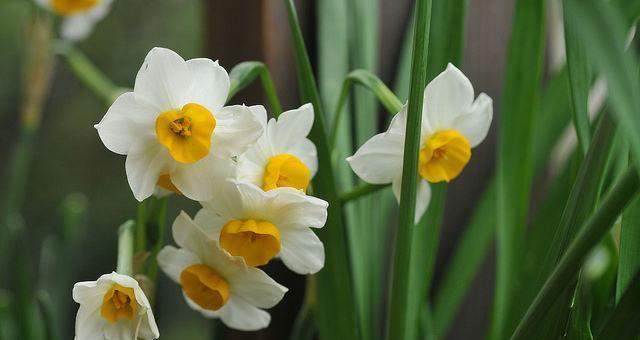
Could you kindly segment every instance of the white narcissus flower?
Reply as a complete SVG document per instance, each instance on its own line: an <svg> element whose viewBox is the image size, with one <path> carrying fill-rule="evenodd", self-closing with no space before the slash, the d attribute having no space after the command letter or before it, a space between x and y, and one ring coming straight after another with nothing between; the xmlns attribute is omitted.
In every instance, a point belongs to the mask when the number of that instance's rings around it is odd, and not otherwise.
<svg viewBox="0 0 640 340"><path fill-rule="evenodd" d="M148 300L137 281L129 276L114 273L102 275L97 281L79 282L74 285L73 292L73 300L80 304L76 319L75 340L117 340L146 339L159 339L159 332Z"/></svg>
<svg viewBox="0 0 640 340"><path fill-rule="evenodd" d="M78 41L86 38L91 32L95 24L107 15L111 6L112 0L36 0L39 5L64 18L61 29L61 36L65 39L72 41Z"/></svg>
<svg viewBox="0 0 640 340"><path fill-rule="evenodd" d="M283 297L288 289L277 283L262 271L256 268L247 267L242 258L232 256L219 248L218 244L207 236L183 211L176 219L173 225L173 236L175 241L181 248L166 246L158 255L159 266L171 279L181 285L184 297L190 307L208 318L219 318L228 327L240 330L256 330L268 327L271 315L262 309L274 307Z"/></svg>
<svg viewBox="0 0 640 340"><path fill-rule="evenodd" d="M418 185L415 220L419 220L427 209L431 194L429 183L449 182L458 176L471 158L471 149L479 144L485 139L491 124L493 114L492 99L482 92L474 101L474 90L468 78L453 65L449 64L445 70L428 84L424 92L424 100L422 114L419 165L420 179ZM360 178L369 183L376 184L392 183L394 194L399 201L400 195L406 125L406 105L393 119L387 131L374 136L362 145L352 157L346 158L352 169Z"/></svg>
<svg viewBox="0 0 640 340"><path fill-rule="evenodd" d="M305 195L298 190L286 187L265 191L253 184L229 180L217 190L212 201L200 202L203 206L194 219L211 237L219 241L220 246L231 254L237 256L242 256L249 266L259 266L268 263L272 258L279 256L288 268L299 274L308 274L318 272L324 265L325 256L323 244L311 228L322 228L326 222L328 203L320 199Z"/></svg>
<svg viewBox="0 0 640 340"><path fill-rule="evenodd" d="M153 194L156 184L167 189L180 193L193 200L209 200L215 188L216 167L227 167L232 158L241 154L260 137L263 131L262 121L266 119L266 110L261 106L248 107L243 105L224 106L228 93L230 82L227 72L216 62L204 58L185 61L173 51L162 48L154 48L148 54L136 78L134 91L123 94L114 102L100 123L96 125L100 138L108 149L118 154L127 155L126 164L127 179L135 197L141 201Z"/></svg>
<svg viewBox="0 0 640 340"><path fill-rule="evenodd" d="M315 145L307 138L314 121L314 113L312 104L306 104L297 109L284 112L276 119L270 119L263 134L254 145L238 158L237 173L237 180L253 183L266 191L281 187L292 187L306 192L311 179L316 174L318 162Z"/></svg>

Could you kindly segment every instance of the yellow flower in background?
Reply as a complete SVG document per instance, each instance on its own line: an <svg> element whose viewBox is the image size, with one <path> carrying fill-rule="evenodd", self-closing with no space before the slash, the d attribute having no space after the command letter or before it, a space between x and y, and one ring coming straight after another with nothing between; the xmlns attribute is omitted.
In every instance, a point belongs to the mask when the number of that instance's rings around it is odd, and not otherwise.
<svg viewBox="0 0 640 340"><path fill-rule="evenodd" d="M260 137L263 131L262 117L266 117L266 110L261 106L248 107L243 105L224 106L229 91L230 81L226 70L210 59L194 59L186 61L173 51L162 48L154 48L148 54L136 78L134 90L120 96L113 104L96 128L101 139L109 150L127 156L126 163L127 179L135 197L141 201L153 194L157 185L164 189L179 193L193 200L209 200L216 187L214 183L222 169L227 169L232 158L241 154Z"/></svg>
<svg viewBox="0 0 640 340"><path fill-rule="evenodd" d="M181 285L185 299L190 307L208 318L219 318L228 327L245 331L262 329L270 324L270 314L263 310L275 306L287 292L287 288L277 283L262 271L256 268L247 267L242 258L232 256L219 248L218 244L207 236L204 231L183 211L176 219L172 228L174 240L181 248L167 246L158 253L158 265L172 280Z"/></svg>
<svg viewBox="0 0 640 340"><path fill-rule="evenodd" d="M422 115L419 167L418 171L421 179L418 185L415 221L418 221L427 209L431 194L429 183L448 182L456 178L462 171L471 158L471 149L481 143L486 137L492 120L493 110L491 98L482 92L474 101L474 90L468 78L453 65L449 64L445 70L428 84L424 92L424 101ZM369 183L376 184L392 183L395 196L399 201L400 195L406 125L406 106L394 118L386 132L376 135L363 144L352 157L346 158L352 169L360 178Z"/></svg>
<svg viewBox="0 0 640 340"><path fill-rule="evenodd" d="M204 229L207 234L219 241L220 246L231 254L237 256L242 256L249 266L258 266L266 264L274 257L280 257L285 265L294 272L301 274L317 273L324 265L325 256L323 244L311 228L322 228L326 222L328 203L320 199L302 194L299 190L286 187L265 191L253 184L229 180L217 189L211 201L201 202L203 208L196 215L195 222Z"/></svg>
<svg viewBox="0 0 640 340"><path fill-rule="evenodd" d="M281 187L290 187L305 191L317 170L317 158L316 147L307 137L312 127L314 120L314 113L312 104L306 104L297 109L284 112L276 119L270 119L266 126L264 133L253 146L238 158L237 173L237 180L252 183L262 188L266 191Z"/></svg>
<svg viewBox="0 0 640 340"><path fill-rule="evenodd" d="M113 272L114 273L102 275L97 281L80 282L75 284L73 290L73 300L80 304L76 320L75 340L91 340L102 339L117 340L146 339L159 339L159 332L148 300L137 281L131 277Z"/></svg>
<svg viewBox="0 0 640 340"><path fill-rule="evenodd" d="M75 41L84 39L92 32L94 25L108 14L113 0L36 0L39 5L64 18L61 28L61 36L65 39Z"/></svg>

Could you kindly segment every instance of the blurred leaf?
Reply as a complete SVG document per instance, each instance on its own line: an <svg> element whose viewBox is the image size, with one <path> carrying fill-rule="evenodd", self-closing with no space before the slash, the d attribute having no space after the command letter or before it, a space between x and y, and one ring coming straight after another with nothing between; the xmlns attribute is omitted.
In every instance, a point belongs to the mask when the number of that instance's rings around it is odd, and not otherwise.
<svg viewBox="0 0 640 340"><path fill-rule="evenodd" d="M577 36L590 47L587 51L589 59L595 64L607 80L608 92L612 107L621 131L625 133L629 141L632 154L636 165L640 164L640 119L639 113L640 109L640 84L634 61L638 59L632 49L625 53L625 42L627 38L624 21L611 4L597 0L565 0L565 6L577 20L570 20L569 24L574 25Z"/></svg>
<svg viewBox="0 0 640 340"><path fill-rule="evenodd" d="M315 143L318 153L319 167L318 172L313 181L313 187L317 196L329 202L328 220L325 227L317 232L325 246L325 268L317 274L317 287L318 297L317 312L319 333L321 339L356 339L358 327L355 315L356 308L351 275L349 268L349 254L346 244L342 210L336 186L330 152L325 129L324 113L315 82L314 76L300 28L293 0L284 0L288 15L288 19L293 38L293 43L300 93L303 102L311 102L315 109L315 121L309 137Z"/></svg>
<svg viewBox="0 0 640 340"><path fill-rule="evenodd" d="M415 27L409 96L406 123L406 134L404 144L403 167L398 224L394 254L393 276L391 281L388 339L407 339L410 335L409 330L417 329L418 325L419 307L426 297L424 290L411 290L412 253L411 249L416 226L415 221L416 196L418 176L418 157L420 138L423 98L423 93L426 83L427 61L431 11L431 0L418 0L416 7L416 23ZM412 304L416 299L419 304Z"/></svg>
<svg viewBox="0 0 640 340"><path fill-rule="evenodd" d="M590 86L591 82L588 61L586 59L586 54L585 49L582 43L576 36L574 29L574 25L568 25L570 21L575 19L565 5L564 10L564 22L565 40L570 89L574 124L580 146L584 155L587 153L590 142L590 128L588 108L588 99Z"/></svg>
<svg viewBox="0 0 640 340"><path fill-rule="evenodd" d="M607 194L602 201L601 205L591 217L585 222L577 236L575 237L533 301L511 339L530 339L532 334L540 327L546 327L542 323L547 312L567 286L576 276L584 260L590 251L606 234L624 208L636 195L640 186L640 182L636 168L630 168Z"/></svg>
<svg viewBox="0 0 640 340"><path fill-rule="evenodd" d="M574 293L571 314L569 321L569 327L565 338L571 340L592 340L593 338L590 325L591 317L591 308L589 292L589 284L586 279L579 278L577 286Z"/></svg>
<svg viewBox="0 0 640 340"><path fill-rule="evenodd" d="M633 277L640 269L640 198L636 198L626 209L622 217L620 240L620 255L617 280L616 297L616 301L620 301L624 292L628 289Z"/></svg>
<svg viewBox="0 0 640 340"><path fill-rule="evenodd" d="M512 32L509 45L502 111L498 141L497 172L496 178L497 192L497 257L496 280L493 311L489 335L492 340L504 339L512 328L510 321L512 305L515 301L513 294L519 277L524 226L529 204L533 169L532 148L536 141L532 130L535 125L544 50L545 20L545 0L518 0L516 4Z"/></svg>
<svg viewBox="0 0 640 340"><path fill-rule="evenodd" d="M47 340L59 340L60 338L58 327L58 325L55 320L56 309L55 309L51 298L46 291L39 291L36 297L38 304L39 310L44 324L45 338Z"/></svg>
<svg viewBox="0 0 640 340"><path fill-rule="evenodd" d="M264 63L255 61L246 61L238 64L232 68L229 74L231 82L227 101L234 97L237 93L249 85L259 76L268 103L273 115L276 117L283 111L273 82L268 69Z"/></svg>
<svg viewBox="0 0 640 340"><path fill-rule="evenodd" d="M629 283L625 292L620 299L613 312L598 335L597 339L637 339L640 332L640 313L637 312L640 310L640 284L640 271L638 271Z"/></svg>

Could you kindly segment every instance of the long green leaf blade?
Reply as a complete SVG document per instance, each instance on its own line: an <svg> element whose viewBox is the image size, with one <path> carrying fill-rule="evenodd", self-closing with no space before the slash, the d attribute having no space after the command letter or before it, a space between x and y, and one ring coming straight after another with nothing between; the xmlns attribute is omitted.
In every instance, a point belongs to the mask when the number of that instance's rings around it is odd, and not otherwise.
<svg viewBox="0 0 640 340"><path fill-rule="evenodd" d="M640 184L636 168L630 168L603 199L600 207L584 224L580 232L572 242L536 297L511 338L516 339L530 339L538 327L545 327L541 322L549 309L553 305L560 294L565 290L567 283L574 279L580 269L582 263L590 250L604 237L626 205L637 195Z"/></svg>
<svg viewBox="0 0 640 340"><path fill-rule="evenodd" d="M504 87L504 99L498 141L497 182L497 267L492 320L489 337L494 340L502 339L511 326L508 321L514 299L513 292L518 280L519 264L519 256L523 238L524 225L530 199L529 195L533 173L532 145L533 141L533 129L540 85L544 47L545 23L545 0L517 0L511 38L509 46L506 81Z"/></svg>
<svg viewBox="0 0 640 340"><path fill-rule="evenodd" d="M407 329L418 325L417 313L412 313L409 309L408 298L411 253L412 238L415 225L415 209L418 171L418 158L423 98L423 93L426 83L427 59L431 11L431 0L417 0L415 32L414 36L410 86L404 148L402 182L399 212L399 223L397 231L392 282L391 285L388 339L406 339ZM416 319L408 319L414 315Z"/></svg>
<svg viewBox="0 0 640 340"><path fill-rule="evenodd" d="M632 278L625 292L620 299L613 312L604 325L597 339L637 339L640 329L640 313L637 312L640 308L640 282L640 270Z"/></svg>
<svg viewBox="0 0 640 340"><path fill-rule="evenodd" d="M619 263L617 278L616 297L616 302L622 298L622 294L628 289L634 276L640 269L640 199L635 199L624 212L622 219L620 238Z"/></svg>
<svg viewBox="0 0 640 340"><path fill-rule="evenodd" d="M574 31L574 25L569 24L571 20L575 20L571 13L564 6L565 41L571 98L574 124L578 139L579 144L582 150L583 154L587 153L590 142L590 128L588 112L588 100L590 85L591 85L588 61L586 59L586 52L583 43L579 40Z"/></svg>
<svg viewBox="0 0 640 340"><path fill-rule="evenodd" d="M315 122L311 131L310 137L317 147L319 166L318 172L313 181L314 193L329 202L329 207L327 225L317 233L325 245L325 268L317 274L317 283L318 301L317 308L318 326L321 339L357 339L358 327L355 315L353 288L349 267L349 255L346 244L342 210L338 194L325 127L324 115L310 62L300 28L293 0L284 0L293 37L293 41L300 92L303 101L312 103L315 111Z"/></svg>

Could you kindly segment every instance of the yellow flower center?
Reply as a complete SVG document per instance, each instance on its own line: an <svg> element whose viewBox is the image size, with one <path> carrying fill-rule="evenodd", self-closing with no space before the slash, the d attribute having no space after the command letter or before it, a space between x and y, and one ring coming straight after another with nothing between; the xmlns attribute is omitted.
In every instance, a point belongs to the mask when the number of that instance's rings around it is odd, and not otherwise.
<svg viewBox="0 0 640 340"><path fill-rule="evenodd" d="M268 191L280 187L292 187L301 190L306 191L306 190L311 178L311 172L303 162L298 158L290 154L281 154L276 156L271 157L265 168L265 173L263 179L263 190Z"/></svg>
<svg viewBox="0 0 640 340"><path fill-rule="evenodd" d="M177 188L173 182L172 182L169 174L162 174L164 175L160 175L158 179L156 184L160 187L173 192L179 195L183 195L181 191Z"/></svg>
<svg viewBox="0 0 640 340"><path fill-rule="evenodd" d="M227 303L229 297L230 289L228 282L219 275L215 270L208 266L201 264L195 264L188 267L181 272L180 281L184 293L192 300L201 307L205 309L214 311L219 309Z"/></svg>
<svg viewBox="0 0 640 340"><path fill-rule="evenodd" d="M216 125L216 121L212 113L204 107L198 104L192 103L188 103L180 110L172 110L161 113L156 120L156 134L160 143L167 148L170 154L176 161L187 164L194 163L208 155L211 147L211 137Z"/></svg>
<svg viewBox="0 0 640 340"><path fill-rule="evenodd" d="M136 314L138 307L133 288L125 287L115 284L114 284L108 292L103 296L103 302L100 311L102 317L111 323L115 323L121 319L132 320Z"/></svg>
<svg viewBox="0 0 640 340"><path fill-rule="evenodd" d="M455 130L444 130L436 133L429 137L420 152L419 159L419 172L420 176L430 182L435 183L443 181L449 182L459 175L469 161L471 156L471 149L469 141L460 133Z"/></svg>
<svg viewBox="0 0 640 340"><path fill-rule="evenodd" d="M234 256L243 256L248 266L258 266L266 264L275 256L280 252L280 233L277 227L273 224L267 221L261 220L245 219L247 220L233 220L225 224L221 232L219 240L222 247Z"/></svg>
<svg viewBox="0 0 640 340"><path fill-rule="evenodd" d="M52 0L51 5L53 11L60 15L70 15L79 12L85 11L93 7L98 4L101 0Z"/></svg>

